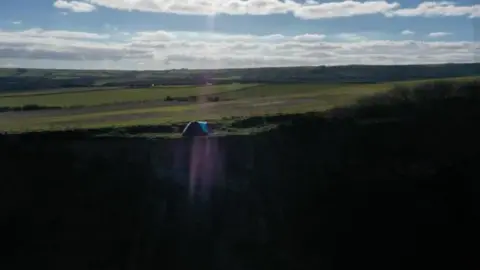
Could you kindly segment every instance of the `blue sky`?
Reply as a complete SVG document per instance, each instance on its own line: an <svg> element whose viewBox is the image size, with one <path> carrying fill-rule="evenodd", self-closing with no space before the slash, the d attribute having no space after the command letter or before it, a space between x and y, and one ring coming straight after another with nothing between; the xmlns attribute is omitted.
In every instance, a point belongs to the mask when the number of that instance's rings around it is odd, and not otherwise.
<svg viewBox="0 0 480 270"><path fill-rule="evenodd" d="M471 62L476 60L479 51L480 21L480 5L467 1L436 2L412 0L404 1L373 1L253 0L77 0L1 0L0 5L0 66L79 68L159 69L180 68L275 66L306 65L440 63L449 62Z"/></svg>

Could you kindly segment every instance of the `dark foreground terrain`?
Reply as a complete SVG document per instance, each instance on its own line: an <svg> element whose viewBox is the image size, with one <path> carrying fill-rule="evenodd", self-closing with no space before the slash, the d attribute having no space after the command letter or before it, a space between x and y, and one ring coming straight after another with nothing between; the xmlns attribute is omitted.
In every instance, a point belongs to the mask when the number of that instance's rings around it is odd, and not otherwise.
<svg viewBox="0 0 480 270"><path fill-rule="evenodd" d="M358 105L321 115L301 115L293 117L276 129L252 136L232 136L191 139L92 138L80 133L6 135L0 138L1 194L1 269L337 269L480 269L480 260L477 254L479 218L480 104L480 86L478 82L456 86L448 84L431 85L416 89L397 89L389 93L363 100Z"/></svg>

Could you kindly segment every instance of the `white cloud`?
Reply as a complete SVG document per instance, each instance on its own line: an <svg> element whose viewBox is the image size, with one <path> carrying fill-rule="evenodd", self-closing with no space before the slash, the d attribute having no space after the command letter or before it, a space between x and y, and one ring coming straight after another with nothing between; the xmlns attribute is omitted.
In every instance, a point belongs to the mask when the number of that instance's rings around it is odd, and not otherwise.
<svg viewBox="0 0 480 270"><path fill-rule="evenodd" d="M298 6L292 11L295 16L304 19L317 19L324 18L347 17L362 15L379 14L387 12L397 8L401 5L397 3L389 3L385 1L369 1L365 2L349 1L343 1L341 2L317 3L319 4Z"/></svg>
<svg viewBox="0 0 480 270"><path fill-rule="evenodd" d="M103 42L103 39L98 39L99 34L63 31L39 31L34 29L21 32L6 32L0 31L0 58L36 60L41 59L55 60L80 61L88 60L92 61L111 60L116 60L136 58L153 57L153 52L134 48L127 46L123 43Z"/></svg>
<svg viewBox="0 0 480 270"><path fill-rule="evenodd" d="M464 6L457 6L455 2L444 1L440 2L426 2L420 3L416 8L411 8L399 9L389 13L388 16L422 16L426 17L445 16L467 16L471 18L480 16L480 5Z"/></svg>
<svg viewBox="0 0 480 270"><path fill-rule="evenodd" d="M336 35L337 38L343 40L353 42L364 41L368 40L368 38L364 36L354 33L341 33Z"/></svg>
<svg viewBox="0 0 480 270"><path fill-rule="evenodd" d="M352 0L327 2L308 0L303 3L291 0L187 0L183 1L167 0L83 0L86 2L79 2L77 1L69 2L58 0L66 5L74 2L78 5L82 4L102 6L108 8L129 11L156 12L165 13L184 14L207 15L221 14L238 15L247 15L292 14L297 17L303 19L316 19L346 17L365 15L378 14L388 16L422 16L426 17L439 16L459 16L480 17L480 5L464 6L459 6L453 2L424 2L413 8L402 8L398 2L391 2L383 0L364 1L364 2Z"/></svg>
<svg viewBox="0 0 480 270"><path fill-rule="evenodd" d="M431 32L433 33L429 33L428 36L434 38L443 37L447 36L452 35L452 33L444 32Z"/></svg>
<svg viewBox="0 0 480 270"><path fill-rule="evenodd" d="M154 31L152 32L138 32L132 39L132 40L139 41L144 41L142 40L149 41L168 41L174 39L175 37L173 34L165 31Z"/></svg>
<svg viewBox="0 0 480 270"><path fill-rule="evenodd" d="M73 12L91 12L95 10L97 8L93 5L85 2L76 1L72 1L56 0L53 5L57 8L61 9L65 9L69 10Z"/></svg>
<svg viewBox="0 0 480 270"><path fill-rule="evenodd" d="M13 21L12 24L17 25L23 24L22 23L22 21Z"/></svg>
<svg viewBox="0 0 480 270"><path fill-rule="evenodd" d="M416 32L407 29L407 30L402 31L401 34L404 35L414 35L415 33Z"/></svg>
<svg viewBox="0 0 480 270"><path fill-rule="evenodd" d="M335 42L320 34L307 34L294 36L278 35L257 36L253 35L235 35L222 33L190 32L147 31L117 36L110 38L103 34L62 31L64 30L49 31L32 29L24 31L0 31L0 60L20 66L70 68L98 68L105 67L121 69L135 69L141 65L141 69L190 68L227 68L272 66L369 64L411 64L426 63L471 62L475 60L475 54L480 48L480 43L476 42L415 41L411 40L396 41L355 39L360 36L353 33L339 34L346 39Z"/></svg>
<svg viewBox="0 0 480 270"><path fill-rule="evenodd" d="M67 31L61 30L44 30L40 28L32 28L27 30L15 32L0 32L0 34L8 34L11 36L23 37L28 38L53 38L74 39L108 39L110 36L107 34L103 34L84 32Z"/></svg>
<svg viewBox="0 0 480 270"><path fill-rule="evenodd" d="M294 40L301 41L311 41L313 42L325 39L326 35L312 34L308 34L307 32L307 34L296 36L295 35Z"/></svg>
<svg viewBox="0 0 480 270"><path fill-rule="evenodd" d="M278 0L232 0L228 1L220 0L194 0L184 1L162 0L87 0L92 4L120 10L132 10L148 12L158 12L182 14L200 14L204 15L219 14L224 14L241 15L245 14L260 15L286 13L302 5L291 0L280 1Z"/></svg>
<svg viewBox="0 0 480 270"><path fill-rule="evenodd" d="M342 17L379 13L386 12L395 8L399 7L399 3L389 3L385 1L369 1L365 2L353 1L333 2L321 3L314 1L308 1L303 4L290 0L232 0L228 1L220 0L195 0L185 1L159 0L89 0L90 3L97 5L120 10L169 13L182 14L193 14L206 15L219 14L242 15L258 15L281 14L291 13L295 16L304 19L312 19Z"/></svg>

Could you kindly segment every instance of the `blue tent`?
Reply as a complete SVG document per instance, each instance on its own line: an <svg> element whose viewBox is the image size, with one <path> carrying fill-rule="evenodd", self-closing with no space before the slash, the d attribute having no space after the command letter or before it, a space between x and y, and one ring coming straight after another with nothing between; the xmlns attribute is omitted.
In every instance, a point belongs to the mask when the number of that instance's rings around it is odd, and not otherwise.
<svg viewBox="0 0 480 270"><path fill-rule="evenodd" d="M211 133L211 129L206 121L192 121L194 122L189 122L185 127L182 133L182 136L186 137L203 136L207 136Z"/></svg>

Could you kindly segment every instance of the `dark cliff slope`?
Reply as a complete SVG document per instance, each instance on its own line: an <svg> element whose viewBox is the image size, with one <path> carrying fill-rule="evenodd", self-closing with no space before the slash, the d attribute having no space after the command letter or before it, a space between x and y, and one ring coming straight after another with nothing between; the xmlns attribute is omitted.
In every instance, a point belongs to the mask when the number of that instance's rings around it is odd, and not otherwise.
<svg viewBox="0 0 480 270"><path fill-rule="evenodd" d="M474 249L479 222L479 128L480 110L477 84L470 84L456 92L429 99L411 99L397 93L396 97L371 99L369 104L341 112L342 118L304 116L269 132L256 135L199 139L195 141L160 139L87 138L71 136L27 135L0 137L1 192L0 196L1 220L2 269L22 269L46 266L50 269L392 269L479 269L478 256ZM381 107L377 101L393 100L388 107Z"/></svg>

